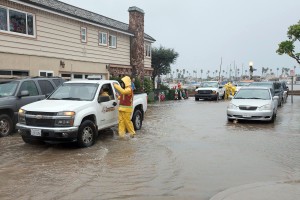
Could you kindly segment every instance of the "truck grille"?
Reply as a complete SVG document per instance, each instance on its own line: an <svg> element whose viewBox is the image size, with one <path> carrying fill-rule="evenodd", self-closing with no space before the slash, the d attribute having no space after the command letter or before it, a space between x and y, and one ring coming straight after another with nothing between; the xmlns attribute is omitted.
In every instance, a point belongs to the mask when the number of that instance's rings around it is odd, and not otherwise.
<svg viewBox="0 0 300 200"><path fill-rule="evenodd" d="M26 118L26 125L32 126L43 127L54 127L55 121L55 119L40 119L30 118Z"/></svg>
<svg viewBox="0 0 300 200"><path fill-rule="evenodd" d="M38 112L30 111L26 111L26 114L33 115L42 115L51 116L55 116L58 114L55 112Z"/></svg>
<svg viewBox="0 0 300 200"><path fill-rule="evenodd" d="M212 92L212 90L198 90L198 94L211 94Z"/></svg>
<svg viewBox="0 0 300 200"><path fill-rule="evenodd" d="M45 116L55 116L58 114L55 112L41 112L27 111L25 116L26 124L27 125L31 126L44 127L54 127L55 123L55 119L45 119L44 115ZM28 116L26 115L30 115L30 117Z"/></svg>

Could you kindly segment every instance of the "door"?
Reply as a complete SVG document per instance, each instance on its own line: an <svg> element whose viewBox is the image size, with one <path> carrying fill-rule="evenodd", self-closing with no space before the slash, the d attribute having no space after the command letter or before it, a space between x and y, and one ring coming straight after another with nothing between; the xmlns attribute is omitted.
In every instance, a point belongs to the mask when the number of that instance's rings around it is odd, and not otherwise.
<svg viewBox="0 0 300 200"><path fill-rule="evenodd" d="M31 80L27 80L29 81L24 81L21 85L17 94L18 97L19 95L19 98L17 98L17 104L18 108L19 108L30 103L35 102L39 100L41 100L45 98L45 96L40 94L39 93L38 89L35 82ZM20 96L22 91L28 91L29 93L29 95L27 96Z"/></svg>
<svg viewBox="0 0 300 200"><path fill-rule="evenodd" d="M107 96L107 101L101 102L99 102L99 108L101 112L101 115L99 119L100 120L98 124L100 128L101 126L106 127L114 125L118 123L118 105L117 100L115 96L113 86L109 83L102 85L100 91L98 95L98 100L99 98L100 97Z"/></svg>

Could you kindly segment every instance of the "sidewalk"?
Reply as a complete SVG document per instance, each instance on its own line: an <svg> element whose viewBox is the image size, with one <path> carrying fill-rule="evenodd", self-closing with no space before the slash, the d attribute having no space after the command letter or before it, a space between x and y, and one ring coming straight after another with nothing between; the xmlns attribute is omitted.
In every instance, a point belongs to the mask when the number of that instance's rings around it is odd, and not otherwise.
<svg viewBox="0 0 300 200"><path fill-rule="evenodd" d="M211 200L293 200L300 199L300 181L279 181L277 182L257 183L231 188L219 193L210 199Z"/></svg>

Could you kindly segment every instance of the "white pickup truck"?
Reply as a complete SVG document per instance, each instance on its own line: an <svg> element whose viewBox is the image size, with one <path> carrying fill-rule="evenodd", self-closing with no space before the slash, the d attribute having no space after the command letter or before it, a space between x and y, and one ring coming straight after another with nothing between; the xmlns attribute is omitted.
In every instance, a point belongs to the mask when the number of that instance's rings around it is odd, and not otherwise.
<svg viewBox="0 0 300 200"><path fill-rule="evenodd" d="M205 81L200 84L200 87L195 90L195 100L198 101L200 100L198 99L206 99L215 100L224 99L225 95L225 91L224 87L220 85L217 81Z"/></svg>
<svg viewBox="0 0 300 200"><path fill-rule="evenodd" d="M19 122L16 126L20 133L25 143L35 143L40 141L49 142L76 142L81 147L88 147L93 145L98 135L98 131L104 129L114 126L118 124L118 108L119 102L117 98L117 92L112 85L119 82L111 80L83 80L81 81L72 81L66 82L55 91L47 98L43 100L23 106L19 111ZM145 111L147 110L147 93L134 95L133 102L134 111L132 117L133 124L136 130L141 129ZM106 92L107 96L99 95L103 88Z"/></svg>

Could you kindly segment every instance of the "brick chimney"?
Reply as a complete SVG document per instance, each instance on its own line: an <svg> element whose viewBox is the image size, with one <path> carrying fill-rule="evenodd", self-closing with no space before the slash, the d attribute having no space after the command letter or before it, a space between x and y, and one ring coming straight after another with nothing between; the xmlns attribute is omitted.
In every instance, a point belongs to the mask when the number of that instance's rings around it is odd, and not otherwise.
<svg viewBox="0 0 300 200"><path fill-rule="evenodd" d="M131 7L128 9L129 15L129 31L131 31L134 35L131 39L131 51L130 49L131 55L130 61L132 68L132 75L141 78L143 81L144 77L144 14L145 14L143 10L139 8L134 6L135 7Z"/></svg>

